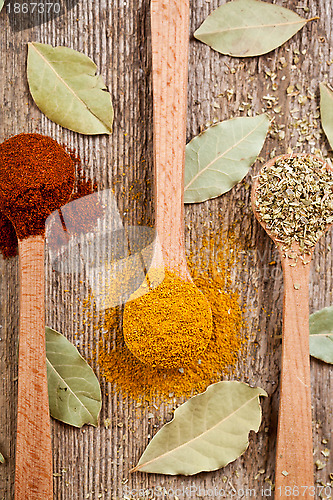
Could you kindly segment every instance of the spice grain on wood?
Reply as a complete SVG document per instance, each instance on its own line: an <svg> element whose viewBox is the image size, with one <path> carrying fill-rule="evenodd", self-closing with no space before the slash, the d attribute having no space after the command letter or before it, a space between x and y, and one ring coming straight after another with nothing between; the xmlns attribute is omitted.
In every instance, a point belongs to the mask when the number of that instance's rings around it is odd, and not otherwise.
<svg viewBox="0 0 333 500"><path fill-rule="evenodd" d="M78 237L95 229L98 219L104 215L106 209L100 200L97 196L89 196L98 190L97 183L91 179L87 179L82 168L81 160L72 152L69 153L76 167L75 182L74 188L68 203L59 209L55 215L61 216L50 217L47 222L47 240L49 248L53 251L60 250L62 246L67 245L70 237Z"/></svg>

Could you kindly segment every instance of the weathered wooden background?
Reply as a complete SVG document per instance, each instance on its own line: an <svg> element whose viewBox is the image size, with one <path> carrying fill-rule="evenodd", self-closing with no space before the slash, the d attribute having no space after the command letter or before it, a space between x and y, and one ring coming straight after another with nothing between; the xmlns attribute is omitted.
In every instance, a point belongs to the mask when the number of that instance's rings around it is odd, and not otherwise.
<svg viewBox="0 0 333 500"><path fill-rule="evenodd" d="M101 189L115 185L119 205L129 209L124 218L133 223L140 219L151 220L153 212L152 188L146 181L152 178L152 115L149 0L79 0L75 8L62 17L35 28L13 32L4 9L0 17L0 101L1 105L0 140L21 132L34 131L47 134L74 148L84 161L87 175L96 178ZM129 470L137 461L152 434L170 417L170 408L135 409L135 403L119 395L115 397L102 378L103 407L98 428L86 427L80 430L53 421L54 473L54 498L58 500L111 499L132 498L125 490L165 487L169 490L192 485L198 488L227 487L226 498L232 498L232 485L237 491L236 498L250 497L240 489L255 488L257 498L262 498L261 487L269 488L268 480L274 481L274 462L277 416L282 298L283 290L279 260L272 244L254 220L249 201L251 176L260 167L258 162L246 180L226 195L212 201L186 207L186 246L195 250L199 245L203 234L216 233L233 226L242 259L232 271L234 287L240 291L250 335L248 355L240 361L234 378L263 387L270 395L263 403L263 421L259 433L251 436L249 448L243 456L222 470L189 478L136 474L129 475ZM290 146L296 151L329 150L328 143L320 132L318 84L325 79L333 83L333 0L277 0L278 4L290 8L307 17L319 16L320 20L310 23L284 46L265 56L247 59L232 58L220 55L191 37L189 68L187 135L189 140L209 122L268 110L278 126L267 141L260 156L267 159L272 150L282 154ZM53 124L40 113L29 95L26 77L27 45L29 41L63 45L82 51L95 61L111 92L115 109L114 133L109 137L85 137L65 130ZM1 387L0 398L0 449L7 461L0 468L0 499L13 499L17 379L16 356L18 329L18 258L5 261L0 258L1 289L0 352ZM314 459L328 464L318 472L314 466L316 480L326 483L333 470L332 455L327 462L320 451L332 444L333 371L331 366L312 359L312 386ZM47 323L71 338L81 328L75 322L73 312L79 312L80 302L75 298L66 298L65 283L57 282L48 268L47 303ZM333 267L332 232L318 244L312 268L310 292L312 311L332 304ZM225 0L191 0L191 34L210 12ZM88 357L96 342L91 328L86 328L81 350ZM128 188L132 184L145 194L146 203L133 201ZM107 430L103 424L107 417L113 422ZM195 496L206 499L209 494L202 491ZM171 491L165 498L178 496ZM148 420L148 412L153 412L154 418Z"/></svg>

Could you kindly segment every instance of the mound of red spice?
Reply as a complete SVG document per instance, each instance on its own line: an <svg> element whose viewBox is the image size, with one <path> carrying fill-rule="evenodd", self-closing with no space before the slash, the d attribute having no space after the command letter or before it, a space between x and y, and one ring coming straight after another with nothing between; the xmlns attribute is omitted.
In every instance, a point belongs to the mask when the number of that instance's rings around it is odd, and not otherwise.
<svg viewBox="0 0 333 500"><path fill-rule="evenodd" d="M75 166L75 182L73 191L69 202L91 194L97 190L97 184L95 181L86 178L82 167L82 163L80 158L76 156L75 152L67 149L67 152ZM14 257L18 254L17 237L13 225L3 212L0 211L0 251L5 259ZM83 226L83 221L79 222L80 218L84 217L87 231L87 215L89 212L89 220L95 219L97 207L90 207L86 214L80 213L73 214L80 226ZM66 243L67 241L64 237L64 232L62 231L58 233L60 234L52 233L53 242L54 246L57 239L59 245Z"/></svg>
<svg viewBox="0 0 333 500"><path fill-rule="evenodd" d="M74 180L74 166L71 158L66 152L64 148L51 138L38 134L20 134L12 137L0 144L0 208L3 213L9 216L15 227L17 235L21 239L34 235L44 234L45 228L45 221L49 214L63 204L67 202L72 192Z"/></svg>

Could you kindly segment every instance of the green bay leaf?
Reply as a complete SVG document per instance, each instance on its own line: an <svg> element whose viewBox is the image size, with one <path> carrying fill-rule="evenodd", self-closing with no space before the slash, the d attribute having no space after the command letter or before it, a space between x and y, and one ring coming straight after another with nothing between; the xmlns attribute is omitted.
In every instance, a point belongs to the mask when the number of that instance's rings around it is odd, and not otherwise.
<svg viewBox="0 0 333 500"><path fill-rule="evenodd" d="M228 464L244 453L248 445L248 435L251 430L258 431L261 421L261 409L259 396L268 396L263 389L251 387L244 383L232 381L214 383L203 393L193 397L176 409L173 420L165 425L154 437L144 452L138 464L133 470L152 473L193 475L202 471L209 471L216 470Z"/></svg>
<svg viewBox="0 0 333 500"><path fill-rule="evenodd" d="M327 363L333 364L333 306L321 309L310 315L309 325L310 327L310 355Z"/></svg>
<svg viewBox="0 0 333 500"><path fill-rule="evenodd" d="M320 85L320 109L322 126L331 147L333 150L333 92L323 81Z"/></svg>
<svg viewBox="0 0 333 500"><path fill-rule="evenodd" d="M34 42L28 44L28 50L27 73L30 92L38 108L51 120L64 127L82 134L108 134L112 133L113 113L111 98L101 76L96 74L96 64L85 55L69 48L60 46L55 48L49 45Z"/></svg>
<svg viewBox="0 0 333 500"><path fill-rule="evenodd" d="M47 371L50 412L52 417L63 422L76 427L81 427L85 424L97 425L98 417L101 407L101 393L99 383L92 369L79 353L75 346L70 343L65 337L58 332L50 328L46 327L46 347Z"/></svg>
<svg viewBox="0 0 333 500"><path fill-rule="evenodd" d="M257 0L235 0L226 3L212 12L194 34L195 38L205 43L220 53L238 57L246 57L255 56L267 53L283 44L302 28L309 20L304 19L292 11L274 4Z"/></svg>
<svg viewBox="0 0 333 500"><path fill-rule="evenodd" d="M184 203L190 203L201 202L219 196L228 191L245 177L260 152L264 143L270 122L266 113L258 116L237 118L221 122L209 128L190 141L186 147Z"/></svg>
<svg viewBox="0 0 333 500"><path fill-rule="evenodd" d="M1 452L0 453L0 463L3 463L1 464L5 463L5 459Z"/></svg>

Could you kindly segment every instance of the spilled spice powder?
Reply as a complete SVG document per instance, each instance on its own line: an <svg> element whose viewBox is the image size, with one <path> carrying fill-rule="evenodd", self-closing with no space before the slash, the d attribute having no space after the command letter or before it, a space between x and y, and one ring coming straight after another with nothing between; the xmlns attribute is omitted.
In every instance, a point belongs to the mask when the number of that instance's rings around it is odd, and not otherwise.
<svg viewBox="0 0 333 500"><path fill-rule="evenodd" d="M78 178L75 189L69 202L65 205L49 218L47 226L47 240L49 248L53 251L59 251L62 246L68 245L69 237L77 237L87 233L95 228L98 219L103 216L105 209L97 196L88 196L97 190L97 186L93 181L85 179L80 168L78 171Z"/></svg>
<svg viewBox="0 0 333 500"><path fill-rule="evenodd" d="M221 380L222 375L231 372L236 363L238 355L245 343L243 314L239 302L238 293L226 289L226 284L229 280L226 263L220 260L218 273L214 267L209 269L194 280L196 284L208 301L212 309L213 325L213 332L210 342L201 357L191 366L167 370L143 364L131 353L124 342L123 334L121 328L121 308L116 308L106 311L102 320L102 328L105 333L103 338L99 340L96 360L105 379L112 384L119 390L136 400L152 401L156 397L165 400L173 397L188 396L195 393L204 391L209 384Z"/></svg>
<svg viewBox="0 0 333 500"><path fill-rule="evenodd" d="M9 220L4 213L0 212L0 250L4 258L7 259L18 255L18 242L17 238L16 233L12 224Z"/></svg>

